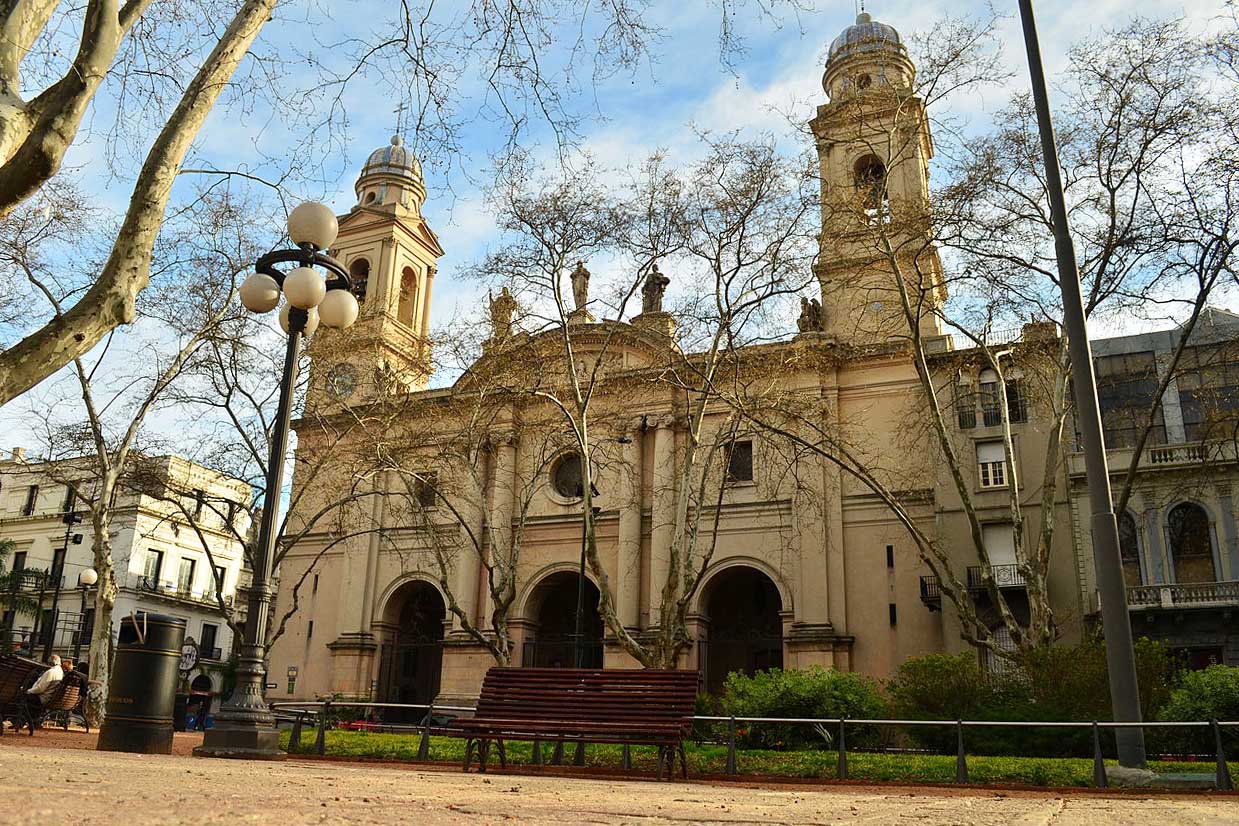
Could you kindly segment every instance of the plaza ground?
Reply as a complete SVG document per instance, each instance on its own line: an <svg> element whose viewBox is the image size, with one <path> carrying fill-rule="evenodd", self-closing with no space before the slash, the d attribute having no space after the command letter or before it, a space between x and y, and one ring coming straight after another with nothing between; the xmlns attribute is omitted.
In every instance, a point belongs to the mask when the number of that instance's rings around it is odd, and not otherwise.
<svg viewBox="0 0 1239 826"><path fill-rule="evenodd" d="M43 824L68 820L86 826L98 824L277 824L281 826L330 823L436 825L441 824L728 824L967 824L1005 826L1082 826L1086 824L1239 824L1239 799L1233 796L1147 796L848 786L768 786L667 783L574 777L462 773L393 766L298 760L268 763L197 759L186 755L201 735L178 735L173 756L148 756L90 751L92 739L82 734L44 731L34 737L6 735L0 742L0 824Z"/></svg>

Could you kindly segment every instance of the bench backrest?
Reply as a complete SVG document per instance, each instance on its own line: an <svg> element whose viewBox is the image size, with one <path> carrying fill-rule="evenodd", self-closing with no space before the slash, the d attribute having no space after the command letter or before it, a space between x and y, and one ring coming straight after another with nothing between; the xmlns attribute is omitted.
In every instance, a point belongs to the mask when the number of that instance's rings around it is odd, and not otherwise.
<svg viewBox="0 0 1239 826"><path fill-rule="evenodd" d="M10 704L19 699L22 692L49 666L12 654L2 654L0 658L0 705Z"/></svg>
<svg viewBox="0 0 1239 826"><path fill-rule="evenodd" d="M688 729L691 725L699 681L697 672L635 669L493 668L487 672L478 701L475 716L485 718L625 723L674 723Z"/></svg>
<svg viewBox="0 0 1239 826"><path fill-rule="evenodd" d="M67 672L62 680L42 698L42 707L44 711L56 711L71 710L76 707L79 696L82 689L83 678L77 672Z"/></svg>

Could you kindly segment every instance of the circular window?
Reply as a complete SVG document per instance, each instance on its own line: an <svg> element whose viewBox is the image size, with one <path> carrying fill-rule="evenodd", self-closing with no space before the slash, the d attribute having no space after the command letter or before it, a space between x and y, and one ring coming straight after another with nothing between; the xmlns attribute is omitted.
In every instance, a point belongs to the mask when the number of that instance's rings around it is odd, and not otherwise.
<svg viewBox="0 0 1239 826"><path fill-rule="evenodd" d="M376 193L372 191L368 193L365 197L365 203L368 204L373 203L376 199Z"/></svg>
<svg viewBox="0 0 1239 826"><path fill-rule="evenodd" d="M870 87L872 82L870 76L867 74L860 74L856 80L857 87L861 89L866 89Z"/></svg>
<svg viewBox="0 0 1239 826"><path fill-rule="evenodd" d="M583 494L582 470L579 453L567 453L558 459L552 467L551 478L554 489L561 497L571 499L580 498Z"/></svg>

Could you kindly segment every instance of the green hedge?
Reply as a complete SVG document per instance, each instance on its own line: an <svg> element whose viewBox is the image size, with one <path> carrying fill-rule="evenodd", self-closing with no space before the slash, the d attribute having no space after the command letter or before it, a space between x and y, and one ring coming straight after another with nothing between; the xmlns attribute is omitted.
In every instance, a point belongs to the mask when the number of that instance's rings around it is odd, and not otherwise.
<svg viewBox="0 0 1239 826"><path fill-rule="evenodd" d="M1180 682L1170 695L1157 718L1166 721L1198 721L1212 719L1231 721L1239 720L1239 667L1216 665L1201 671L1187 671L1182 673ZM1176 751L1203 753L1210 753L1215 747L1212 732L1172 730L1160 737ZM1223 744L1229 756L1239 755L1239 730L1231 728L1223 731Z"/></svg>
<svg viewBox="0 0 1239 826"><path fill-rule="evenodd" d="M806 670L769 669L749 676L735 671L727 676L720 702L722 714L740 717L831 718L841 717L870 718L886 716L886 704L875 681L863 675L815 666ZM835 733L827 729L806 725L760 724L747 724L740 732L740 741L744 746L774 749L827 748L832 744ZM854 735L856 745L874 745L881 735L873 726L866 726Z"/></svg>

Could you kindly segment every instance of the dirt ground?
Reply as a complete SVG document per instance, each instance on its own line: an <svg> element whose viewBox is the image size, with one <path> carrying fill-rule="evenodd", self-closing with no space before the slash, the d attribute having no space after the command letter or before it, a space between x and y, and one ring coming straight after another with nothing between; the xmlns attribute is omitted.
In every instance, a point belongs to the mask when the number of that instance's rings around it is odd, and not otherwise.
<svg viewBox="0 0 1239 826"><path fill-rule="evenodd" d="M0 742L0 825L63 823L135 826L150 824L373 824L414 823L418 826L507 823L534 824L763 824L969 824L1003 826L1080 826L1100 824L1239 824L1239 798L1232 796L1113 796L973 790L934 790L849 786L760 788L738 785L712 785L516 775L483 775L413 768L293 760L271 763L201 759L188 756L201 734L176 735L173 756L148 756L93 751L94 737L78 732L41 731L34 738L6 733Z"/></svg>

